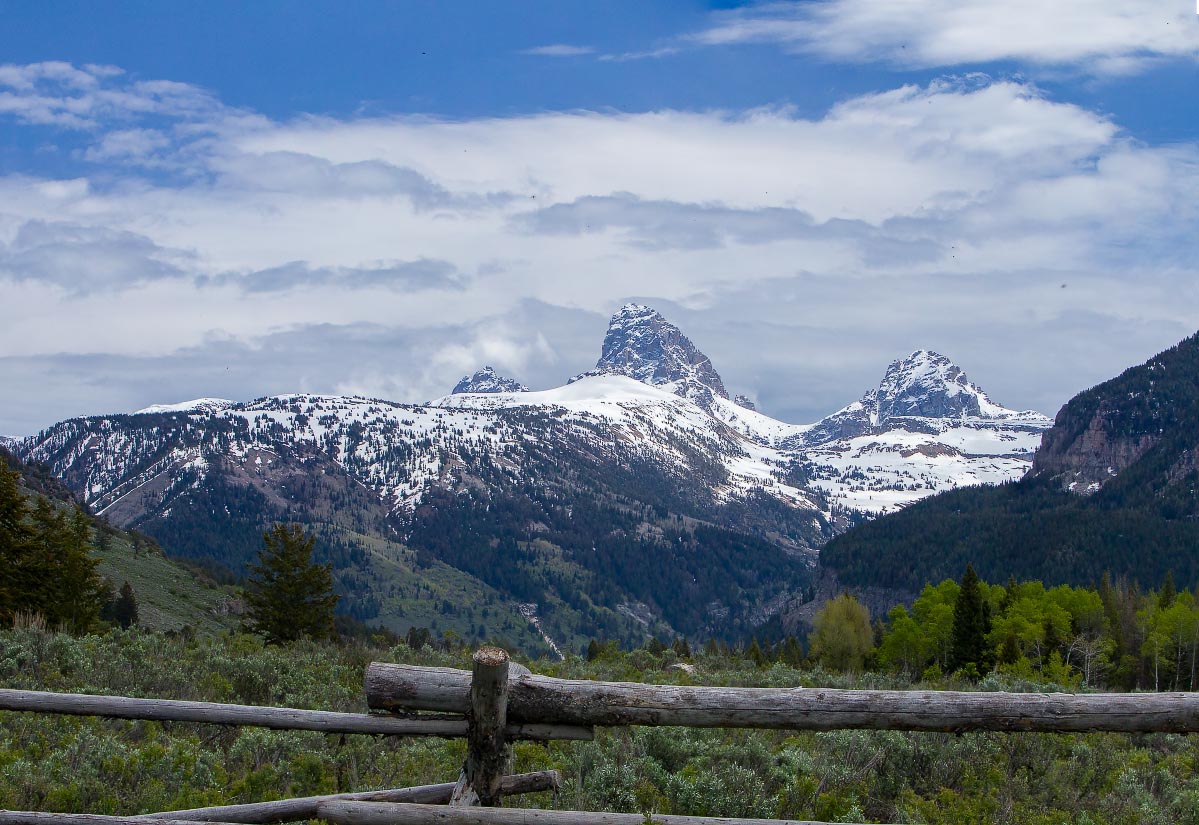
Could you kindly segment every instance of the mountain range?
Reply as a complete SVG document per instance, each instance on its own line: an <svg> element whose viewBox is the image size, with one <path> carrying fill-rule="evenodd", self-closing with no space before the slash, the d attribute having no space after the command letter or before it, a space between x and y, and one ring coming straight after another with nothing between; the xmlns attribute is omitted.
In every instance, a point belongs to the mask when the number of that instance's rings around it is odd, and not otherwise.
<svg viewBox="0 0 1199 825"><path fill-rule="evenodd" d="M633 640L647 633L736 636L760 622L809 585L818 548L848 526L947 489L1014 480L1024 474L1049 420L1037 413L1012 411L995 404L946 357L922 349L889 365L878 388L815 424L792 424L769 418L743 398L732 400L711 361L675 326L650 307L629 304L613 315L595 367L556 388L535 392L487 367L464 379L447 396L422 405L358 397L291 394L238 403L212 398L147 408L136 413L70 419L11 445L23 459L42 463L113 525L139 528L177 555L238 573L255 556L264 526L275 521L296 521L314 529L322 557L334 564L342 603L357 618L402 630L418 624L470 638L503 639L536 652L555 646L577 649L591 636Z"/></svg>

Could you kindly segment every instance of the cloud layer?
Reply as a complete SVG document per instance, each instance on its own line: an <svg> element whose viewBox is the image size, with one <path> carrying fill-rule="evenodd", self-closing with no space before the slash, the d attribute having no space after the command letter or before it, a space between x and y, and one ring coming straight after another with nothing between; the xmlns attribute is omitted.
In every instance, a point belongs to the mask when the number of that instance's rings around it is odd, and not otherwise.
<svg viewBox="0 0 1199 825"><path fill-rule="evenodd" d="M1001 61L1017 61L1050 66L1067 66L1098 74L1129 73L1161 59L1199 60L1199 27L1189 6L1172 0L1055 0L1011 0L1001 3L978 0L807 0L763 4L715 15L714 25L688 38L691 42L706 45L770 43L833 60L852 62L884 62L907 68L936 68Z"/></svg>
<svg viewBox="0 0 1199 825"><path fill-rule="evenodd" d="M971 75L848 98L814 119L783 107L744 111L562 112L463 120L418 117L296 118L280 122L223 105L203 89L130 77L111 67L0 66L0 111L24 128L63 139L76 173L53 177L28 171L0 176L0 375L19 402L0 407L0 432L26 432L63 416L205 395L242 397L287 390L350 391L418 402L443 393L462 375L487 362L535 387L546 387L591 366L610 310L631 298L660 306L710 354L731 388L758 397L767 412L792 421L811 420L857 397L892 359L920 346L946 352L1006 404L1049 411L1076 391L1152 353L1199 326L1199 270L1192 234L1199 217L1199 147L1142 145L1104 115L1049 98L1031 84ZM79 384L81 363L104 375L102 394ZM152 381L137 376L168 374L190 378Z"/></svg>

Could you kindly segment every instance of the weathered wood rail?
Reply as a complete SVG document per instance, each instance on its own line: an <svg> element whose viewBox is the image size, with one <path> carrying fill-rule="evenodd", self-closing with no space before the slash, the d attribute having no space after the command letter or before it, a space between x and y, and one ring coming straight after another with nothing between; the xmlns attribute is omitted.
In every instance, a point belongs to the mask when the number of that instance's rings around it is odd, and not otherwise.
<svg viewBox="0 0 1199 825"><path fill-rule="evenodd" d="M275 823L296 822L318 818L318 806L324 803L338 801L359 801L440 805L448 804L458 783L444 783L404 788L297 798L257 803L249 803L165 812L145 815L163 825L166 820L202 821L210 823L233 822L245 825L268 825ZM557 771L551 770L504 776L499 783L499 793L503 796L513 796L546 791L557 791L562 780Z"/></svg>
<svg viewBox="0 0 1199 825"><path fill-rule="evenodd" d="M665 815L655 814L649 817L642 814L476 807L458 809L432 805L349 802L329 802L321 805L318 810L320 818L337 825L644 825L648 822L654 825L828 825L808 820L782 820Z"/></svg>
<svg viewBox="0 0 1199 825"><path fill-rule="evenodd" d="M818 688L751 688L661 685L558 679L534 675L523 669L512 672L506 701L508 720L592 726L661 725L704 727L812 730L860 729L953 732L973 731L1082 732L1094 731L1199 733L1199 693L1127 694L1023 694L986 692L846 690ZM466 713L470 705L471 672L462 670L373 663L367 669L365 681L368 703L372 709L436 711Z"/></svg>
<svg viewBox="0 0 1199 825"><path fill-rule="evenodd" d="M172 721L241 726L255 726L283 730L303 730L336 733L461 738L467 735L469 727L468 719L434 719L402 718L380 714L363 714L202 702L0 689L0 710L19 711L156 721ZM593 737L592 730L578 726L533 723L508 725L504 734L511 739L552 740L587 740Z"/></svg>

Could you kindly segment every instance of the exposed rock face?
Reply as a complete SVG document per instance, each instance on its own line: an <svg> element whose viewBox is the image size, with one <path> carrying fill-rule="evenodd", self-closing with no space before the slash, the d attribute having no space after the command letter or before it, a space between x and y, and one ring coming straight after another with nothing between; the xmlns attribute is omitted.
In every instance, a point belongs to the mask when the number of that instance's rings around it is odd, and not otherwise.
<svg viewBox="0 0 1199 825"><path fill-rule="evenodd" d="M470 376L464 376L454 387L451 394L476 393L492 393L527 392L528 388L516 380L499 375L491 366L487 366Z"/></svg>
<svg viewBox="0 0 1199 825"><path fill-rule="evenodd" d="M591 375L624 375L647 384L660 386L682 397L691 399L706 409L710 407L712 397L730 398L722 380L709 360L679 329L650 307L636 304L627 304L612 317L596 367L572 380Z"/></svg>
<svg viewBox="0 0 1199 825"><path fill-rule="evenodd" d="M1137 461L1158 442L1156 435L1144 433L1139 435L1114 433L1108 423L1114 408L1109 400L1100 403L1082 433L1074 434L1066 427L1055 426L1044 434L1041 447L1035 455L1030 476L1048 476L1059 480L1064 489L1084 494L1096 491L1106 482ZM1062 423L1063 415L1059 412L1058 421Z"/></svg>
<svg viewBox="0 0 1199 825"><path fill-rule="evenodd" d="M742 394L738 394L733 398L734 403L743 408L753 411L757 410L755 403L748 397Z"/></svg>
<svg viewBox="0 0 1199 825"><path fill-rule="evenodd" d="M1153 496L1174 499L1176 511L1199 513L1194 474L1199 464L1199 333L1118 376L1074 397L1060 410L1037 455L1029 476L1055 479L1064 489L1089 494L1109 485L1116 478L1124 475L1120 496L1129 497L1128 490L1152 491Z"/></svg>

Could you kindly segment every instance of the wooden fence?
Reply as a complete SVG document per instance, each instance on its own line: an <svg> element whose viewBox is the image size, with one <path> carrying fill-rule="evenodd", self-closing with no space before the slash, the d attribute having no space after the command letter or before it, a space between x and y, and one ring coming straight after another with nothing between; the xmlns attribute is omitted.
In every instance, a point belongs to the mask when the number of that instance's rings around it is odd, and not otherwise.
<svg viewBox="0 0 1199 825"><path fill-rule="evenodd" d="M591 825L645 825L646 816L631 814L500 808L503 797L557 789L561 778L553 771L510 775L512 740L584 740L592 738L594 726L656 725L807 730L860 729L958 732L973 730L1064 732L1101 731L1199 733L1199 694L1027 694L920 691L865 691L812 688L725 688L566 680L533 675L498 648L484 647L475 653L471 670L371 663L364 678L369 714L7 690L0 690L0 710L8 710L380 735L466 737L467 755L460 777L454 783L119 817L0 810L0 825L151 825L233 823L252 825L319 819L338 825ZM790 825L791 821L653 815L652 821L664 825ZM422 710L451 715L421 716Z"/></svg>

